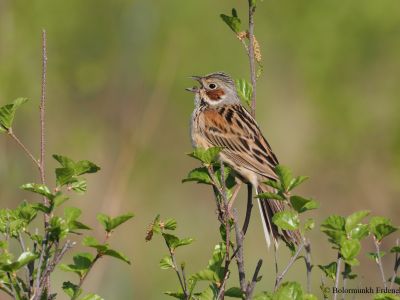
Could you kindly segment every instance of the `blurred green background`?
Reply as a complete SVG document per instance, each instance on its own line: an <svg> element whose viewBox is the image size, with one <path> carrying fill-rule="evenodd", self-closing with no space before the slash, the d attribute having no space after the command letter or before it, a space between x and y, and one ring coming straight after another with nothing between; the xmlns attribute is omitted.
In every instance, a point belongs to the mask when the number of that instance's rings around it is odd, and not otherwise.
<svg viewBox="0 0 400 300"><path fill-rule="evenodd" d="M85 283L85 290L97 292L107 299L167 299L161 292L175 289L177 283L172 271L159 271L158 262L165 253L162 241L144 242L146 228L156 214L177 219L181 236L194 236L197 242L178 253L179 259L187 261L188 272L194 272L205 266L218 235L214 202L208 187L180 183L189 170L198 164L184 155L191 150L188 131L189 117L193 107L192 96L183 89L194 84L186 77L223 70L236 78L248 78L248 61L241 44L219 17L220 13L229 13L233 5L237 8L242 21L246 22L246 1L215 1L97 0L39 1L0 0L0 105L4 104L20 96L29 97L32 101L18 112L15 132L38 154L38 109L40 93L41 53L41 31L44 27L48 33L48 101L47 112L48 178L55 164L49 156L53 153L65 154L76 159L89 159L102 166L101 174L90 177L88 194L69 203L83 209L85 222L96 227L95 214L102 211L113 215L132 210L137 216L113 237L112 242L133 260L132 267L104 258ZM355 210L368 209L375 214L384 214L398 223L400 186L400 2L396 0L369 0L333 1L310 0L282 1L265 0L259 3L256 15L256 35L262 47L265 71L258 84L257 118L281 163L290 166L296 174L308 175L312 178L300 191L319 200L322 208L312 214L320 223L329 213L348 214ZM20 184L37 180L37 170L9 138L0 136L0 197L3 207L13 207L30 194L17 190ZM259 256L264 258L263 278L257 289L271 289L273 276L272 251L267 252L258 214L255 210L246 241L247 265L251 273ZM328 247L322 234L315 232L312 236L314 264L325 264L334 259L334 252ZM360 260L364 265L355 269L363 274L355 284L379 285L378 269L363 253ZM287 277L305 282L304 266L299 266ZM54 285L71 278L59 270L54 277ZM313 275L315 293L319 295L320 272L316 269ZM366 251L373 251L373 244L368 240L364 244ZM243 193L239 209L242 216L245 202ZM385 266L390 269L392 261L384 259ZM283 249L282 264L289 254Z"/></svg>

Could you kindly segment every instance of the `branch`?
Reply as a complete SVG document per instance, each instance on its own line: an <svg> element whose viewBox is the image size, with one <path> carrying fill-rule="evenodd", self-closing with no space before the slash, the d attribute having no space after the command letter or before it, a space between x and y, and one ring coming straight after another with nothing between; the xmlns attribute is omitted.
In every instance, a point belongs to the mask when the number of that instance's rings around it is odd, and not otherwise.
<svg viewBox="0 0 400 300"><path fill-rule="evenodd" d="M304 240L303 243L299 245L299 246L296 252L291 258L288 264L281 274L277 276L275 283L274 291L275 290L276 290L280 283L283 279L286 274L289 270L298 257L300 253L304 246Z"/></svg>
<svg viewBox="0 0 400 300"><path fill-rule="evenodd" d="M236 209L233 210L234 222L234 227L236 236L236 240L237 248L235 257L236 257L237 264L239 276L240 286L243 293L247 292L246 291L246 279L244 263L243 242L243 234L240 229L237 220L237 213Z"/></svg>
<svg viewBox="0 0 400 300"><path fill-rule="evenodd" d="M259 259L254 273L252 279L251 283L248 284L246 291L246 300L250 300L252 299L252 295L254 291L255 286L258 281L258 279L259 275L258 275L262 265L263 261L262 259Z"/></svg>
<svg viewBox="0 0 400 300"><path fill-rule="evenodd" d="M249 8L249 45L248 47L249 51L248 51L250 67L250 72L252 88L251 105L251 112L253 117L255 117L256 103L256 69L255 64L254 41L254 16L256 7L255 5L255 1L253 0L248 0Z"/></svg>
<svg viewBox="0 0 400 300"><path fill-rule="evenodd" d="M12 129L13 128L9 128L7 133L21 148L26 154L40 170L40 164L36 158L34 156L29 150L20 140L14 133Z"/></svg>
<svg viewBox="0 0 400 300"><path fill-rule="evenodd" d="M335 282L335 290L337 290L339 285L340 270L341 266L341 262L342 260L341 255L342 254L338 253L336 269ZM338 293L334 293L334 300L338 299L337 298Z"/></svg>
<svg viewBox="0 0 400 300"><path fill-rule="evenodd" d="M383 268L382 260L381 258L379 242L377 241L375 237L374 238L374 242L377 253L377 257L376 261L379 267L380 273L382 278L382 282L383 282L385 288L387 288L387 284L386 279Z"/></svg>
<svg viewBox="0 0 400 300"><path fill-rule="evenodd" d="M311 274L312 270L311 255L311 245L309 240L307 240L304 247L305 249L306 254L305 256L305 260L307 275L307 293L311 293Z"/></svg>

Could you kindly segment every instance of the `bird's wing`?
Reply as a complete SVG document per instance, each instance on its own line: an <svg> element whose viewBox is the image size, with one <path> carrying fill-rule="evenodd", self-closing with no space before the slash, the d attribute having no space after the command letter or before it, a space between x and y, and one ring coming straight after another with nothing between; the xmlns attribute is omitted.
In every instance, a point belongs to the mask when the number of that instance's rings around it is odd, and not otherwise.
<svg viewBox="0 0 400 300"><path fill-rule="evenodd" d="M273 168L279 163L266 140L263 136L254 118L240 105L228 105L217 108L204 110L202 116L203 120L200 123L200 130L207 141L213 146L223 147L222 153L232 161L241 167L249 170L267 178L276 179L277 177Z"/></svg>

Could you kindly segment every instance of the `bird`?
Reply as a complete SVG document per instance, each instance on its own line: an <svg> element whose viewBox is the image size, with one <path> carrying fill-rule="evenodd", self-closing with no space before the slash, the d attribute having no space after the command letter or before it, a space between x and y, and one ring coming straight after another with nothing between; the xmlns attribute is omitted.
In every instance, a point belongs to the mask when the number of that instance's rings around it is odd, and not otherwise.
<svg viewBox="0 0 400 300"><path fill-rule="evenodd" d="M222 147L219 157L223 163L231 167L239 179L245 183L250 184L255 190L257 195L266 192L274 192L273 188L263 183L267 180L278 180L275 168L279 162L270 145L262 133L258 124L255 119L241 103L234 81L229 75L223 72L217 72L202 76L190 76L201 85L186 89L194 94L194 109L191 116L190 129L191 140L194 148L201 148ZM266 242L269 249L272 240L277 248L279 239L290 245L298 245L302 239L299 230L280 230L272 221L272 217L277 213L285 210L287 204L278 200L257 198Z"/></svg>

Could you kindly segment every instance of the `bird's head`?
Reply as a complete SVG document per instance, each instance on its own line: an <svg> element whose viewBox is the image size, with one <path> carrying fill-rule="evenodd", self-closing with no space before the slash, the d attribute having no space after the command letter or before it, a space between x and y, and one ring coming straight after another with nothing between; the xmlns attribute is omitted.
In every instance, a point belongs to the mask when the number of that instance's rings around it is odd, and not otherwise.
<svg viewBox="0 0 400 300"><path fill-rule="evenodd" d="M223 104L231 104L240 103L239 97L238 97L234 81L232 79L229 75L221 72L217 72L204 76L191 76L191 78L199 82L200 87L196 87L185 89L196 94L195 95L196 103L200 103L203 101L207 104L211 106L217 106Z"/></svg>

